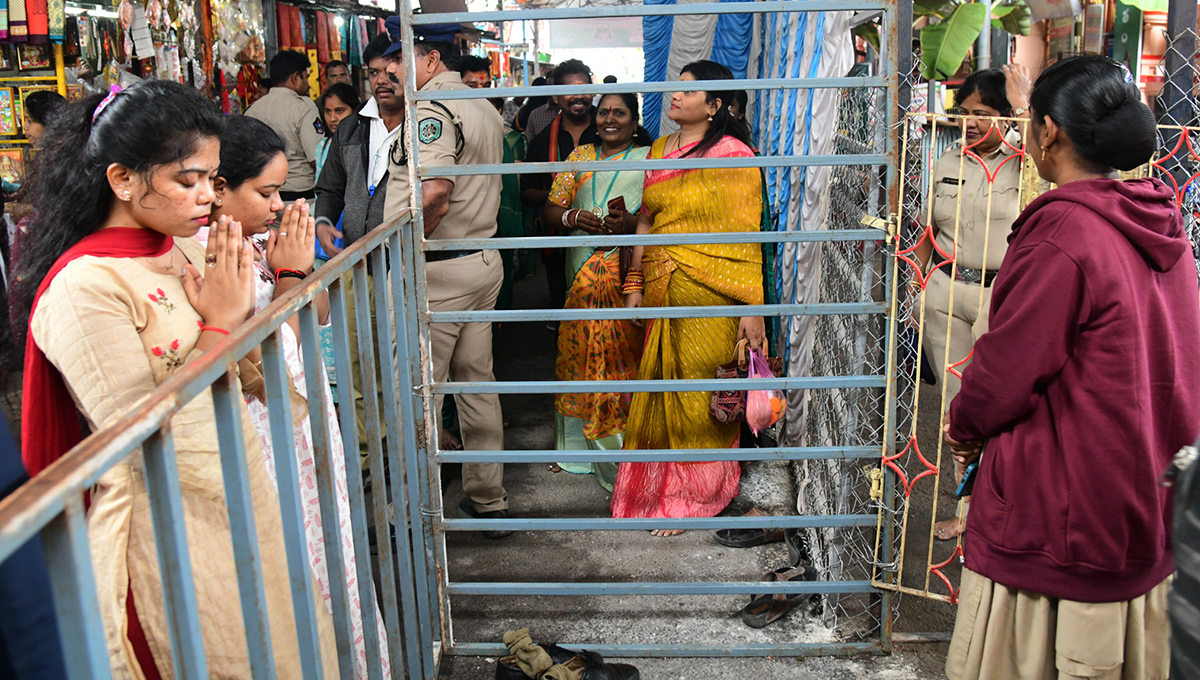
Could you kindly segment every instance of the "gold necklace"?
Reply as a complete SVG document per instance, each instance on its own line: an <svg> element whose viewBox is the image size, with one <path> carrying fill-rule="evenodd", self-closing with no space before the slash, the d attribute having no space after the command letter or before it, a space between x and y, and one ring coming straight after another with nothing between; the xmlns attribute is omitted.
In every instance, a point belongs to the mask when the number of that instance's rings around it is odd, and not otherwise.
<svg viewBox="0 0 1200 680"><path fill-rule="evenodd" d="M172 272L174 269L174 246L169 250L170 256L169 263L166 265L160 265L148 257L146 261L153 266L165 272Z"/></svg>

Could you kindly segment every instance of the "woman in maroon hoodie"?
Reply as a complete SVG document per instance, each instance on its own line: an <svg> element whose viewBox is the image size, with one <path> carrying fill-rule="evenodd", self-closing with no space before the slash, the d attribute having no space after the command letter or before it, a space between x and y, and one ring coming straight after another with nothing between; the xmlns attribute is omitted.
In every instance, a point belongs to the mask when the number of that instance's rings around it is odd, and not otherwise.
<svg viewBox="0 0 1200 680"><path fill-rule="evenodd" d="M1035 200L1014 223L1008 251L992 291L990 331L980 338L948 415L947 436L960 466L979 460L971 518L964 535L964 565L957 620L945 670L950 678L1168 678L1169 658L1166 598L1173 567L1170 534L1170 490L1159 483L1174 453L1200 433L1200 312L1196 266L1172 190L1156 179L1119 181L1117 172L1146 164L1155 148L1155 122L1126 69L1104 57L1084 56L1059 61L1040 76L1031 95L1028 146L1041 176L1059 187Z"/></svg>

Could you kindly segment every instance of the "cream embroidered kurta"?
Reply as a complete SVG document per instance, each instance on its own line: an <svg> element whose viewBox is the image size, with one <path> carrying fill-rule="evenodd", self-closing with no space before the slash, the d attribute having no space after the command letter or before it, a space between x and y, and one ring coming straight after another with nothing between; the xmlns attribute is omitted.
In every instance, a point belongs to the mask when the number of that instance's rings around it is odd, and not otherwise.
<svg viewBox="0 0 1200 680"><path fill-rule="evenodd" d="M39 346L63 376L76 404L95 431L170 377L178 367L200 355L192 351L199 336L198 316L188 303L179 277L151 272L133 259L85 257L73 261L58 274L40 300L30 328ZM171 421L191 561L209 674L213 678L246 678L250 673L231 543L211 393L207 390L181 409ZM141 678L127 640L126 593L132 589L140 622L163 679L175 678L141 455L136 453L104 473L93 489L88 517L89 541L114 678ZM301 673L277 493L267 473L256 429L242 408L242 424L272 642L279 677L298 678ZM317 616L325 677L338 676L332 620L326 607L310 604ZM204 248L193 239L175 240L188 259L203 273Z"/></svg>

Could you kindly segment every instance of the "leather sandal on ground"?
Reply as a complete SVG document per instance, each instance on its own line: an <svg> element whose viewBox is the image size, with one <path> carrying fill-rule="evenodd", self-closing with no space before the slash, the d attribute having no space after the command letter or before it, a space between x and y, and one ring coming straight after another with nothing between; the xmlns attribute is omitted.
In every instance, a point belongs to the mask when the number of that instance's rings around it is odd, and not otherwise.
<svg viewBox="0 0 1200 680"><path fill-rule="evenodd" d="M784 538L784 529L720 529L715 532L716 541L723 546L735 548L745 548L754 547L771 543L782 542Z"/></svg>
<svg viewBox="0 0 1200 680"><path fill-rule="evenodd" d="M743 623L752 628L762 628L784 617L794 608L813 595L806 593L775 593L777 594L754 595L750 603L743 608L741 615ZM803 564L794 568L784 567L764 574L763 580L767 582L808 581L816 581L816 570L809 565Z"/></svg>

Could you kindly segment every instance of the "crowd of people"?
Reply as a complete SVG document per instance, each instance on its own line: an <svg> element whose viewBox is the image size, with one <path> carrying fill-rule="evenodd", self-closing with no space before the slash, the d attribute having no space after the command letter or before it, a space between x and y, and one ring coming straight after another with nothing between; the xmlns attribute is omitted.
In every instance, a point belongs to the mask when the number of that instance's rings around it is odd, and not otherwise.
<svg viewBox="0 0 1200 680"><path fill-rule="evenodd" d="M25 196L31 208L12 250L10 339L24 347L21 437L25 470L35 476L82 439L84 428L97 431L334 256L381 224L412 216L407 158L415 150L425 168L512 162L602 161L609 170L422 178L422 236L432 240L524 235L704 234L770 231L761 170L750 168L634 170L622 163L648 159L753 158L745 93L705 85L734 79L728 68L708 60L684 65L666 114L678 131L650 140L635 93L593 95L593 72L577 59L561 63L544 83L578 86L578 93L517 101L484 98L419 102L414 139L406 139L402 72L411 67L422 92L491 87L489 63L458 51L455 24L414 27L414 51L403 55L397 18L363 52L370 97L361 102L345 63L327 65L325 92L310 98L307 57L284 50L270 61L271 90L242 116L227 118L187 86L152 80L48 112ZM1118 63L1080 56L1058 62L1035 81L1018 67L973 74L959 91L967 146L950 149L937 163L928 242L918 252L930 321L925 338L932 362L957 365L962 378L946 373L945 437L960 469L979 463L970 523L941 528L943 538L963 533L965 564L958 619L947 665L949 677L1167 677L1165 600L1172 570L1169 492L1158 483L1174 452L1200 434L1200 311L1195 263L1172 192L1156 179L1120 180L1117 173L1146 163L1155 147L1154 119ZM303 512L324 674L337 674L330 584L341 578L352 593L351 621L356 673L390 662L374 584L358 584L356 562L371 556L343 530L341 574L329 569L317 493L308 381L321 381L331 443L337 524L348 527L350 472L327 372L305 374L295 318L280 327L293 421L289 447L273 440L259 350L240 360L241 418L272 643L280 675L301 675L279 499L282 470L295 471ZM755 243L547 248L543 257L552 305L567 310L757 305L765 302L763 249ZM90 494L89 535L111 666L119 677L161 677L173 663L142 463L136 454L105 471ZM561 380L709 380L742 343L766 356L771 346L762 316L574 321L557 323L556 376ZM203 637L213 676L244 677L251 663L242 626L212 401L201 396L181 408L171 422ZM553 421L559 450L722 449L742 446L747 430L713 417L709 392L557 394ZM740 492L737 461L551 465L551 470L590 474L609 492L614 518L711 517L723 512ZM507 308L521 260L510 250L428 250L425 287L431 312ZM493 382L492 323L433 323L429 351L437 381ZM438 443L479 452L504 449L504 420L498 395L463 393L446 406ZM487 520L509 516L503 464L464 464L462 513ZM366 379L353 351L352 385L339 385L338 408L355 408L361 455L369 449L364 404L382 381ZM1010 156L1022 148L1054 189L1020 210ZM356 344L359 314L375 325L385 314L348 296L349 329ZM368 660L362 624L374 616L384 657ZM997 115L1029 121L1021 131L985 120ZM317 314L325 324L329 301L319 298ZM373 270L367 286L386 285Z"/></svg>

